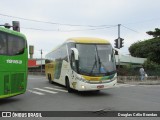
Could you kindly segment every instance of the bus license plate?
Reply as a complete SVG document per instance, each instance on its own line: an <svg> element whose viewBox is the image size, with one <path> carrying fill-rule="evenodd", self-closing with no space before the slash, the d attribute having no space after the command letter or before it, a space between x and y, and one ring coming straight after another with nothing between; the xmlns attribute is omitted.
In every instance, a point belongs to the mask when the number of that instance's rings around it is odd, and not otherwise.
<svg viewBox="0 0 160 120"><path fill-rule="evenodd" d="M104 88L104 85L98 85L97 88L99 89Z"/></svg>

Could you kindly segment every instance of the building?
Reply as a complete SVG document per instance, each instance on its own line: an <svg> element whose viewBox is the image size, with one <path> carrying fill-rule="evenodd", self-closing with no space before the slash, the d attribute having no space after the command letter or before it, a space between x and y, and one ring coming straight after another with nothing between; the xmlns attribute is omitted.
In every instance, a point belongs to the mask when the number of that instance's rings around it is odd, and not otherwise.
<svg viewBox="0 0 160 120"><path fill-rule="evenodd" d="M40 60L42 59L28 59L28 71L31 72L41 72L41 65L42 67L42 72L44 72L45 64L45 59Z"/></svg>

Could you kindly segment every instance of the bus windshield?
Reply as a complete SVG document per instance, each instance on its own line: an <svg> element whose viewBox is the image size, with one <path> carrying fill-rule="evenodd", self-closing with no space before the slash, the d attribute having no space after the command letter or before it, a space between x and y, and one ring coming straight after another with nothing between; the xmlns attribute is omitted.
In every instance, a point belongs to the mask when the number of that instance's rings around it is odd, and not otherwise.
<svg viewBox="0 0 160 120"><path fill-rule="evenodd" d="M15 35L10 35L3 33L0 32L0 55L17 55L22 54L24 53L25 45L25 39L24 41L21 37L13 36Z"/></svg>
<svg viewBox="0 0 160 120"><path fill-rule="evenodd" d="M98 76L110 75L114 73L116 73L115 57L114 56L112 46L109 44L76 44L76 48L78 49L79 53L79 66L78 68L79 74L87 75Z"/></svg>

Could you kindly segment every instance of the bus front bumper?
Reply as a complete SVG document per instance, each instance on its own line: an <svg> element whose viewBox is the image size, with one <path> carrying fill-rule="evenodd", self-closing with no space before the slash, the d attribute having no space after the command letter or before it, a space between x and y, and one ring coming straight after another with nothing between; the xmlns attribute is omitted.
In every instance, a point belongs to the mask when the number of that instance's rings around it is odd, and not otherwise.
<svg viewBox="0 0 160 120"><path fill-rule="evenodd" d="M117 84L117 79L114 80L110 82L104 83L93 83L95 84L91 83L88 83L80 81L78 82L75 89L79 91L90 91L101 90L105 89L112 88Z"/></svg>

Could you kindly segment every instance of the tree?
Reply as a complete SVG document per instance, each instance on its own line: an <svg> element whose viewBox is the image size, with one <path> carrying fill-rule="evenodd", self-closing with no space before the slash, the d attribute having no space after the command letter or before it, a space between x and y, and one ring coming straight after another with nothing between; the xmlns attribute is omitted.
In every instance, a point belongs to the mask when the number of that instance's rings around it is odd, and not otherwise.
<svg viewBox="0 0 160 120"><path fill-rule="evenodd" d="M132 56L137 57L147 58L147 59L156 63L160 64L160 54L159 56L160 52L160 37L156 38L155 38L143 41L139 41L135 43L134 43L129 47L129 51Z"/></svg>
<svg viewBox="0 0 160 120"><path fill-rule="evenodd" d="M151 31L145 32L149 35L151 35L155 38L156 38L160 37L160 29L159 28L155 28L155 31Z"/></svg>
<svg viewBox="0 0 160 120"><path fill-rule="evenodd" d="M145 72L146 70L147 74L152 75L157 75L155 76L159 75L160 77L160 29L156 28L155 27L155 31L151 31L145 32L149 35L152 35L154 38L142 41L139 41L134 43L129 47L129 51L132 56L137 57L147 58L148 59L144 62Z"/></svg>

